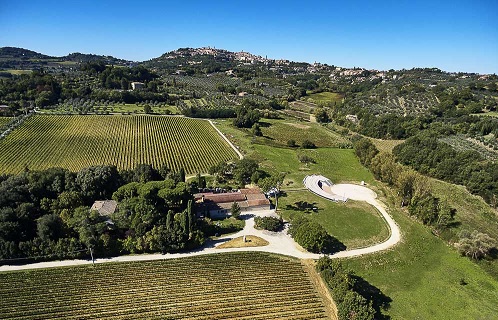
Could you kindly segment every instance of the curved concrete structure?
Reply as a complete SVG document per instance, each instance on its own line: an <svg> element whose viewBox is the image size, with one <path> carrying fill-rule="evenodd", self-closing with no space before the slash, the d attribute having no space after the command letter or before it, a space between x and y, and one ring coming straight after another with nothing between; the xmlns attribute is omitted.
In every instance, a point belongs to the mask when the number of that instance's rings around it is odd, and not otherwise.
<svg viewBox="0 0 498 320"><path fill-rule="evenodd" d="M381 214L387 223L390 230L390 237L385 241L376 245L364 248L349 250L338 252L331 256L339 258L344 257L352 257L384 250L391 248L401 240L401 233L399 228L393 219L386 211L383 205L376 199L377 197L376 193L367 187L351 184L333 184L326 177L319 175L314 175L310 176L307 176L303 181L306 187L312 192L318 195L336 202L340 197L344 202L348 199L367 202L376 208ZM324 186L323 181L329 182Z"/></svg>

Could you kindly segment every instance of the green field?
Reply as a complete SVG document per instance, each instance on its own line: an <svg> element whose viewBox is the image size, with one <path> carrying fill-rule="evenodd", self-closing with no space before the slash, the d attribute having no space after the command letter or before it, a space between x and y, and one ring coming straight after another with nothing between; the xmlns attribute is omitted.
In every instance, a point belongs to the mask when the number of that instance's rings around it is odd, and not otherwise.
<svg viewBox="0 0 498 320"><path fill-rule="evenodd" d="M141 106L136 104L125 104L123 105L118 104L108 107L108 109L110 108L111 109L113 113L129 113L127 112L136 113L144 113L144 107L142 104ZM152 105L151 108L152 108L152 112L158 114L164 114L168 109L171 114L175 114L179 113L177 108L174 106L156 106ZM102 107L99 107L100 110L102 110Z"/></svg>
<svg viewBox="0 0 498 320"><path fill-rule="evenodd" d="M400 227L403 235L402 243L398 245L392 250L356 258L343 260L346 265L392 299L387 314L393 319L447 319L451 320L462 319L495 319L498 312L498 280L489 275L478 265L467 258L461 256L444 241L434 236L428 228L413 220L397 210L390 210L391 214Z"/></svg>
<svg viewBox="0 0 498 320"><path fill-rule="evenodd" d="M327 314L322 300L305 270L298 260L266 253L233 253L210 255L162 261L123 263L110 263L82 266L0 273L0 283L7 284L0 287L0 319L7 319L181 319L326 319Z"/></svg>
<svg viewBox="0 0 498 320"><path fill-rule="evenodd" d="M98 105L94 107L95 112L104 113L114 114L118 113L125 114L144 114L144 105L130 104L115 104L106 106L102 105ZM52 109L43 109L42 112L44 114L75 114L79 112L71 105L61 105L56 108ZM151 105L152 113L155 114L166 114L167 112L172 115L179 114L178 108L174 106L170 105Z"/></svg>
<svg viewBox="0 0 498 320"><path fill-rule="evenodd" d="M447 201L451 206L457 210L456 219L459 223L453 228L451 228L441 234L442 238L450 242L457 242L459 233L463 230L471 231L476 230L485 233L498 240L498 211L490 207L481 197L470 194L465 187L455 185L435 179L429 178L429 180L436 196ZM479 264L498 280L498 259L492 260L482 260Z"/></svg>
<svg viewBox="0 0 498 320"><path fill-rule="evenodd" d="M10 70L5 70L3 71L8 72L12 74L12 75L16 75L29 74L33 71L31 70L22 70L12 69L8 69Z"/></svg>
<svg viewBox="0 0 498 320"><path fill-rule="evenodd" d="M326 229L328 233L334 236L346 246L348 250L376 244L385 241L389 236L389 231L385 222L376 209L372 206L364 202L356 202L351 200L346 203L336 203L322 198L313 194L308 191L296 191L289 192L283 197L279 197L279 204L280 212L285 219L294 218L298 215L304 215L319 223ZM311 211L307 213L297 210L295 203L304 199L318 209L318 212Z"/></svg>
<svg viewBox="0 0 498 320"><path fill-rule="evenodd" d="M315 149L285 148L274 147L272 143L265 143L256 139L247 131L234 128L229 120L216 120L215 124L235 145L240 147L245 155L258 161L262 167L272 172L286 172L286 181L287 187L294 187L303 188L302 181L307 174L323 174L336 183L341 182L357 182L364 181L371 184L375 184L372 174L358 162L353 150L328 147ZM337 145L347 142L343 137L317 124L305 123L289 119L281 120L264 120L279 129L273 131L284 136L287 128L292 129L296 126L310 126L314 135L310 135L311 141L319 145ZM305 165L299 162L298 155L307 155L314 159L317 163ZM295 130L287 131L290 137L299 135L300 131L296 128ZM271 126L261 131L271 130Z"/></svg>
<svg viewBox="0 0 498 320"><path fill-rule="evenodd" d="M348 141L339 135L339 134L325 128L319 124L315 123L310 123L281 120L275 120L265 119L262 123L262 129L263 137L256 138L256 141L267 144L281 146L287 146L287 142L292 139L300 146L304 140L309 140L319 147L336 147L347 142Z"/></svg>
<svg viewBox="0 0 498 320"><path fill-rule="evenodd" d="M364 181L370 184L376 184L370 172L359 163L352 149L322 148L308 150L296 150L280 148L274 148L263 145L253 145L254 151L251 156L258 160L262 166L273 172L286 172L286 178L284 182L285 187L291 188L304 188L302 181L306 175L313 174L321 174L327 177L335 183L344 182L353 182L357 183ZM306 155L314 159L316 163L306 164L300 163L297 156L302 154Z"/></svg>
<svg viewBox="0 0 498 320"><path fill-rule="evenodd" d="M76 171L92 165L108 164L115 165L120 169L130 169L141 163L151 164L157 168L164 165L173 170L184 168L187 173L206 172L209 167L223 160L237 159L236 155L232 148L222 139L207 121L178 117L152 116L75 116L62 116L38 115L29 119L0 142L0 173L16 173L22 171L26 166L30 169L44 169L52 167L61 167Z"/></svg>
<svg viewBox="0 0 498 320"><path fill-rule="evenodd" d="M328 92L323 92L319 93L309 94L306 98L312 101L310 102L319 103L338 102L342 102L343 97L342 95L338 93Z"/></svg>
<svg viewBox="0 0 498 320"><path fill-rule="evenodd" d="M383 152L392 153L393 148L398 145L404 142L404 140L386 140L370 138L370 139L375 146L378 150Z"/></svg>

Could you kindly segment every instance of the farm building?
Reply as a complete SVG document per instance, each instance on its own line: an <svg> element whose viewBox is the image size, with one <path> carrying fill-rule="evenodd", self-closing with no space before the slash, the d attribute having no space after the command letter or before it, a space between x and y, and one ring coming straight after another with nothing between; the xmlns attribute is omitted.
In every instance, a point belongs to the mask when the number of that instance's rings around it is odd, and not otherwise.
<svg viewBox="0 0 498 320"><path fill-rule="evenodd" d="M10 109L9 106L5 105L0 105L0 115L4 114L8 114L10 113Z"/></svg>
<svg viewBox="0 0 498 320"><path fill-rule="evenodd" d="M270 203L266 196L262 193L260 189L241 189L235 192L221 193L206 192L204 193L198 193L194 195L197 207L197 212L201 215L208 216L212 218L224 218L228 216L230 212L232 204L236 202L240 205L241 211L262 210L270 209Z"/></svg>
<svg viewBox="0 0 498 320"><path fill-rule="evenodd" d="M101 216L109 216L115 212L117 207L117 202L113 200L102 200L100 201L95 201L90 210L93 211L98 211Z"/></svg>
<svg viewBox="0 0 498 320"><path fill-rule="evenodd" d="M136 90L144 88L145 84L141 82L131 82L131 84L132 90Z"/></svg>

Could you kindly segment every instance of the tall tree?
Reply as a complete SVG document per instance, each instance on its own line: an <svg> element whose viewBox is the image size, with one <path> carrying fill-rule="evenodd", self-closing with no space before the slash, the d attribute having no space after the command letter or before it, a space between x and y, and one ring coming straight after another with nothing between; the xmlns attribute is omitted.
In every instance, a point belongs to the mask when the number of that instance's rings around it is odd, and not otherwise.
<svg viewBox="0 0 498 320"><path fill-rule="evenodd" d="M237 202L233 202L232 206L231 207L231 214L234 218L238 219L240 218L241 210L240 206Z"/></svg>

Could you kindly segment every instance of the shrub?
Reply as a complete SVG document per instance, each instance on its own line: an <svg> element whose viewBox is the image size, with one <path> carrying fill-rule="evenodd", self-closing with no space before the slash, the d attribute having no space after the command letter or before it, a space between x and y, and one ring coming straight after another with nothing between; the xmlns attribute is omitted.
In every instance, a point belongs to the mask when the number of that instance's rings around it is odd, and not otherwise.
<svg viewBox="0 0 498 320"><path fill-rule="evenodd" d="M255 217L255 226L258 228L276 232L277 231L281 230L283 227L283 221L281 218L271 217Z"/></svg>
<svg viewBox="0 0 498 320"><path fill-rule="evenodd" d="M309 140L304 140L301 145L302 148L307 149L312 149L316 148L316 145L312 142Z"/></svg>
<svg viewBox="0 0 498 320"><path fill-rule="evenodd" d="M292 221L289 232L296 242L308 251L315 253L320 253L327 252L331 246L335 239L331 237L321 225L304 217L298 217Z"/></svg>
<svg viewBox="0 0 498 320"><path fill-rule="evenodd" d="M298 155L298 160L302 163L308 164L311 163L316 163L315 159L312 158L312 157L305 155Z"/></svg>

